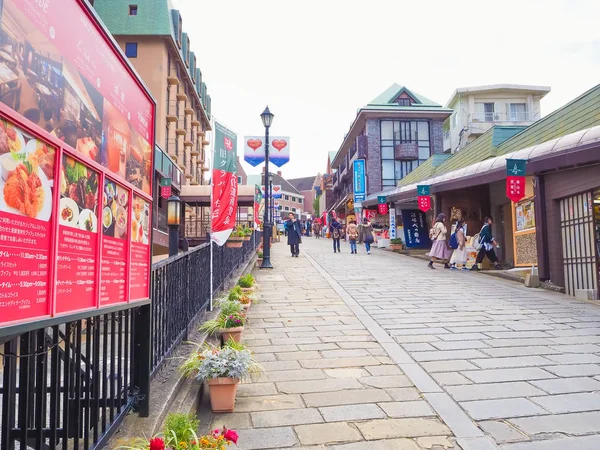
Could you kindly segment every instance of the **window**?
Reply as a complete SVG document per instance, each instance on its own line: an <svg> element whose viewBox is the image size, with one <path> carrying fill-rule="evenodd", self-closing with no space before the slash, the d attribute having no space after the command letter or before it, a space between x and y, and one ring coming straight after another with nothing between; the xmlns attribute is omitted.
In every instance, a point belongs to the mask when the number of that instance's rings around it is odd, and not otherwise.
<svg viewBox="0 0 600 450"><path fill-rule="evenodd" d="M296 212L296 208L291 208L292 212L296 213L294 212Z"/></svg>
<svg viewBox="0 0 600 450"><path fill-rule="evenodd" d="M458 113L454 113L451 117L451 126L453 129L457 127L457 123Z"/></svg>
<svg viewBox="0 0 600 450"><path fill-rule="evenodd" d="M289 200L289 196L287 195L282 196L284 197L284 200Z"/></svg>
<svg viewBox="0 0 600 450"><path fill-rule="evenodd" d="M381 147L382 183L384 187L396 186L399 181L431 156L430 129L429 121L405 120L401 121L381 120ZM418 160L412 161L395 161L395 146L399 144L416 142L418 146Z"/></svg>
<svg viewBox="0 0 600 450"><path fill-rule="evenodd" d="M411 99L407 98L399 98L397 101L398 105L401 106L406 107L410 107L411 105Z"/></svg>
<svg viewBox="0 0 600 450"><path fill-rule="evenodd" d="M138 6L136 5L129 5L129 14L130 16L134 16L137 15L138 10Z"/></svg>
<svg viewBox="0 0 600 450"><path fill-rule="evenodd" d="M296 197L292 196L291 199L292 202L296 202Z"/></svg>
<svg viewBox="0 0 600 450"><path fill-rule="evenodd" d="M302 198L298 198L298 203L302 204L303 203L303 199Z"/></svg>
<svg viewBox="0 0 600 450"><path fill-rule="evenodd" d="M492 122L494 121L494 103L483 103L479 102L475 104L475 119L479 121Z"/></svg>
<svg viewBox="0 0 600 450"><path fill-rule="evenodd" d="M242 177L240 176L237 177L238 183L240 186L242 183Z"/></svg>
<svg viewBox="0 0 600 450"><path fill-rule="evenodd" d="M527 116L527 109L525 103L510 103L509 107L510 121L525 121L529 120Z"/></svg>
<svg viewBox="0 0 600 450"><path fill-rule="evenodd" d="M290 209L289 206L284 206L284 210L287 211L291 210Z"/></svg>
<svg viewBox="0 0 600 450"><path fill-rule="evenodd" d="M125 46L125 52L127 57L132 58L137 58L137 49L138 51L137 43L126 43Z"/></svg>

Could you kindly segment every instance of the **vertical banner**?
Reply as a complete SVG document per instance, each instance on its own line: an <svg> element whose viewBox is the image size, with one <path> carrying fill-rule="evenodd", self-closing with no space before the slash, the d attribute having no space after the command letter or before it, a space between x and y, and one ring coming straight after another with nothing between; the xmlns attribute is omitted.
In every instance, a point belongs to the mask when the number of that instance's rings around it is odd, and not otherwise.
<svg viewBox="0 0 600 450"><path fill-rule="evenodd" d="M396 239L397 235L396 231L396 212L395 208L390 208L389 213L389 225L390 223L389 233L390 239Z"/></svg>
<svg viewBox="0 0 600 450"><path fill-rule="evenodd" d="M260 205L262 201L263 197L262 191L260 186L259 185L255 185L254 208L254 219L255 229L259 229L258 228L260 224Z"/></svg>
<svg viewBox="0 0 600 450"><path fill-rule="evenodd" d="M363 202L366 198L366 183L365 164L365 160L362 159L358 159L353 162L353 182L354 204Z"/></svg>
<svg viewBox="0 0 600 450"><path fill-rule="evenodd" d="M381 215L386 215L388 212L387 196L378 196L378 213Z"/></svg>
<svg viewBox="0 0 600 450"><path fill-rule="evenodd" d="M526 160L507 159L506 164L506 196L513 202L518 202L525 197L526 173Z"/></svg>
<svg viewBox="0 0 600 450"><path fill-rule="evenodd" d="M171 186L172 182L171 178L162 178L160 182L160 194L163 199L168 200L172 193L171 190Z"/></svg>
<svg viewBox="0 0 600 450"><path fill-rule="evenodd" d="M211 240L221 247L226 242L235 226L237 203L238 188L236 172L237 168L237 135L233 132L217 122L215 123L214 146L212 180L211 219Z"/></svg>
<svg viewBox="0 0 600 450"><path fill-rule="evenodd" d="M426 212L430 210L431 208L430 185L417 185L418 201L418 206L421 211Z"/></svg>
<svg viewBox="0 0 600 450"><path fill-rule="evenodd" d="M429 248L431 244L427 230L425 213L417 210L402 210L401 214L402 218L406 247L411 248Z"/></svg>

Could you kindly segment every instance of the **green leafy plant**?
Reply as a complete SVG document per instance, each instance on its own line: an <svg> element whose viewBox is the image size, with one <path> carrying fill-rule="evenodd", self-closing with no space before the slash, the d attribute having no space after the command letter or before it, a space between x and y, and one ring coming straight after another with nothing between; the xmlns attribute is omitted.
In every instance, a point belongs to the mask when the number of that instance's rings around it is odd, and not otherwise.
<svg viewBox="0 0 600 450"><path fill-rule="evenodd" d="M241 288L250 288L254 286L255 280L252 274L248 274L243 276L239 279L238 284Z"/></svg>
<svg viewBox="0 0 600 450"><path fill-rule="evenodd" d="M249 226L244 226L243 230L245 234L246 237L252 236L253 232L252 228L248 227Z"/></svg>
<svg viewBox="0 0 600 450"><path fill-rule="evenodd" d="M243 293L240 285L236 285L235 287L231 289L228 295L228 300L232 301L234 300L238 300L242 297Z"/></svg>
<svg viewBox="0 0 600 450"><path fill-rule="evenodd" d="M166 416L164 426L165 446L175 449L186 448L180 444L182 443L186 443L190 441L197 441L196 430L198 429L200 421L195 418L193 414L171 413Z"/></svg>
<svg viewBox="0 0 600 450"><path fill-rule="evenodd" d="M245 316L238 312L227 315L222 313L215 319L206 322L200 327L200 331L204 331L210 334L214 334L221 329L227 329L232 328L243 327L245 323Z"/></svg>
<svg viewBox="0 0 600 450"><path fill-rule="evenodd" d="M260 251L258 253L258 258L262 259L263 257L263 253L264 252Z"/></svg>
<svg viewBox="0 0 600 450"><path fill-rule="evenodd" d="M219 303L220 310L221 308L220 314L229 315L235 314L237 313L241 313L242 309L242 305L240 301L236 300L224 300Z"/></svg>
<svg viewBox="0 0 600 450"><path fill-rule="evenodd" d="M390 241L391 244L398 245L402 245L403 243L402 239L398 238L395 238Z"/></svg>

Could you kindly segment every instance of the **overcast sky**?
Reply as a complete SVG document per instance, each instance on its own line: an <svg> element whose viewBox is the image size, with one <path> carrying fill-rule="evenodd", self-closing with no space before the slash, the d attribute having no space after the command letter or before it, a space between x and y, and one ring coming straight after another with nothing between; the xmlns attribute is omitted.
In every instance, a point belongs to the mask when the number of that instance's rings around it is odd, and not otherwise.
<svg viewBox="0 0 600 450"><path fill-rule="evenodd" d="M182 14L184 31L188 33L212 100L213 115L238 134L238 155L243 153L243 135L263 134L260 114L267 104L275 115L271 134L291 137L291 161L282 168L285 178L314 175L325 170L328 151L337 151L358 109L395 82L444 105L457 87L502 83L549 85L553 89L542 102L542 114L546 115L600 82L600 0L505 0L501 2L462 1L350 0L172 0ZM245 165L247 173L258 173L261 169Z"/></svg>

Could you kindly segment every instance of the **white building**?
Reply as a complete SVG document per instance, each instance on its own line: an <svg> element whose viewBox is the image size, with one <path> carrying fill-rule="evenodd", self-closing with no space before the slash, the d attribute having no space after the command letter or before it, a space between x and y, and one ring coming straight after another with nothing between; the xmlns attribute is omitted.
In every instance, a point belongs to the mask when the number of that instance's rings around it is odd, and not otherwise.
<svg viewBox="0 0 600 450"><path fill-rule="evenodd" d="M444 124L444 151L453 153L459 150L495 125L506 125L527 126L541 118L540 100L552 89L546 86L538 86L503 84L494 85L460 88L456 89L445 107L455 110Z"/></svg>

